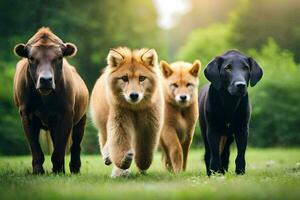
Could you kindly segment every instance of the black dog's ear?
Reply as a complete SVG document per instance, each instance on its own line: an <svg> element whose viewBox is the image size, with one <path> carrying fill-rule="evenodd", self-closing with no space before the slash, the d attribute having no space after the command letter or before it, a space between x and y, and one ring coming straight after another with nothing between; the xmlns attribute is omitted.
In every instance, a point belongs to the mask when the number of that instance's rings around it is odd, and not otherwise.
<svg viewBox="0 0 300 200"><path fill-rule="evenodd" d="M17 44L14 49L14 51L15 55L26 58L28 57L28 51L25 44L19 43L21 44Z"/></svg>
<svg viewBox="0 0 300 200"><path fill-rule="evenodd" d="M251 57L247 58L249 59L249 63L251 68L250 73L250 86L253 87L257 84L257 82L261 79L263 75L263 71L262 69L256 61Z"/></svg>
<svg viewBox="0 0 300 200"><path fill-rule="evenodd" d="M204 73L205 77L209 80L216 89L220 89L221 87L220 71L220 67L223 61L223 58L219 56L218 56L208 63L204 71Z"/></svg>

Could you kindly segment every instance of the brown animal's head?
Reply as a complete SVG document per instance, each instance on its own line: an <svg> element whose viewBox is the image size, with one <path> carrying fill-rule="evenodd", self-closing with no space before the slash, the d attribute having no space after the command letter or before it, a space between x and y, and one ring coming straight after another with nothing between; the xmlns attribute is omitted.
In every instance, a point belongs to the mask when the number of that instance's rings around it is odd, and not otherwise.
<svg viewBox="0 0 300 200"><path fill-rule="evenodd" d="M28 68L31 78L34 83L36 88L40 93L42 95L47 95L51 93L55 89L56 85L62 78L62 67L64 62L63 57L68 56L72 56L76 54L77 49L75 45L71 43L63 43L56 35L51 32L49 28L43 28L45 27L39 29L37 33L26 44L17 44L14 49L15 54L21 57L28 59L29 66Z"/></svg>
<svg viewBox="0 0 300 200"><path fill-rule="evenodd" d="M108 78L109 80L109 85L115 97L122 103L133 105L142 104L146 102L150 99L155 90L157 83L158 60L156 51L153 49L149 49L131 50L127 48L118 47L120 48L112 49L110 50L107 58L109 74Z"/></svg>
<svg viewBox="0 0 300 200"><path fill-rule="evenodd" d="M184 107L190 105L194 96L197 95L198 79L198 74L200 70L201 66L200 61L196 60L193 64L184 62L177 62L170 64L162 60L160 63L161 68L164 78L165 92L164 90L166 100L176 105Z"/></svg>

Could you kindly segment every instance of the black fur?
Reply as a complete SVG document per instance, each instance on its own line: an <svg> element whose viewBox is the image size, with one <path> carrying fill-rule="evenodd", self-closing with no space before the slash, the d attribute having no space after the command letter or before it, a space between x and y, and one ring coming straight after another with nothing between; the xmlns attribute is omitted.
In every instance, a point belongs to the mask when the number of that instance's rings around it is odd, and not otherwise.
<svg viewBox="0 0 300 200"><path fill-rule="evenodd" d="M212 173L224 173L228 170L230 145L235 139L237 146L238 155L235 161L236 165L236 174L245 174L245 154L249 129L249 122L251 111L247 89L248 85L254 86L262 77L263 73L261 68L254 59L246 56L236 50L231 50L220 56L219 56L212 60L207 66L204 72L206 77L211 83L203 87L199 95L199 120L205 147L205 162L208 176ZM219 153L219 148L221 136L226 136L227 138L223 151Z"/></svg>

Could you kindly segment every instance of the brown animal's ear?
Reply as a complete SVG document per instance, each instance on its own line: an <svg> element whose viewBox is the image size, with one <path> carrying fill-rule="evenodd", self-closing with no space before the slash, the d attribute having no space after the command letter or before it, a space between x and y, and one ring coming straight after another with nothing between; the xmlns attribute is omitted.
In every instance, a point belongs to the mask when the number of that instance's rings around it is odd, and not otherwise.
<svg viewBox="0 0 300 200"><path fill-rule="evenodd" d="M77 47L72 43L65 43L62 48L63 56L65 57L70 56L74 56L77 52Z"/></svg>
<svg viewBox="0 0 300 200"><path fill-rule="evenodd" d="M189 73L195 77L198 77L198 74L201 69L201 62L199 60L195 60L193 64L191 70L190 68Z"/></svg>
<svg viewBox="0 0 300 200"><path fill-rule="evenodd" d="M16 55L22 57L28 58L26 57L28 57L28 49L27 49L25 44L19 43L21 44L17 44L14 49L15 56Z"/></svg>
<svg viewBox="0 0 300 200"><path fill-rule="evenodd" d="M258 64L253 58L250 57L248 58L251 69L250 72L250 83L251 87L254 87L258 81L262 78L263 74L263 70L262 69Z"/></svg>
<svg viewBox="0 0 300 200"><path fill-rule="evenodd" d="M110 49L109 53L107 57L107 64L112 67L116 67L121 66L119 65L123 62L124 58L123 55L116 50L114 49Z"/></svg>
<svg viewBox="0 0 300 200"><path fill-rule="evenodd" d="M169 77L173 72L173 71L170 66L167 62L162 60L160 63L161 70L165 78Z"/></svg>
<svg viewBox="0 0 300 200"><path fill-rule="evenodd" d="M144 63L148 65L153 67L156 66L156 65L158 61L158 57L156 51L154 49L150 49L148 50L144 53L142 54L141 59Z"/></svg>

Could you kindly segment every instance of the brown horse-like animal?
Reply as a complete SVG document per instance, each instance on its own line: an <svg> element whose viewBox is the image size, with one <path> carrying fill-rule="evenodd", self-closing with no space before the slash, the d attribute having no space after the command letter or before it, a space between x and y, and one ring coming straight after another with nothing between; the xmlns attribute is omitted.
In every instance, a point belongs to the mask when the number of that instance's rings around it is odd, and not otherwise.
<svg viewBox="0 0 300 200"><path fill-rule="evenodd" d="M75 55L77 49L75 45L70 43L65 43L50 31L50 29L42 27L26 44L17 44L14 50L16 55L23 58L17 63L16 72L14 78L14 100L19 109L20 114L25 134L29 143L32 155L32 167L35 174L44 173L43 165L44 161L44 156L39 141L39 134L41 129L49 130L54 146L54 150L51 159L53 166L52 170L54 173L65 172L64 161L66 146L69 137L72 136L70 171L73 173L79 173L81 164L80 157L80 146L84 132L86 120L86 112L88 104L88 91L84 82L78 74L73 66L70 65L64 57Z"/></svg>

